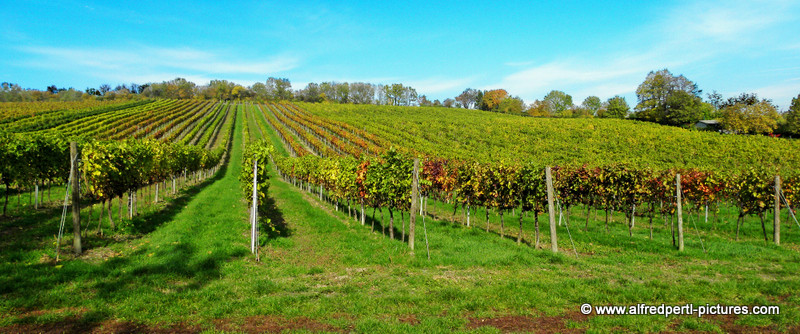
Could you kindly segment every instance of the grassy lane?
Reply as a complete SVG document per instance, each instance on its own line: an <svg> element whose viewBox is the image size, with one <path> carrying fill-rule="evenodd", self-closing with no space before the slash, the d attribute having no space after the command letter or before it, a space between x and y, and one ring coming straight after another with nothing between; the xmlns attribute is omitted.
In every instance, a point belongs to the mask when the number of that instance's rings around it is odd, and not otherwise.
<svg viewBox="0 0 800 334"><path fill-rule="evenodd" d="M0 291L3 297L0 303L0 313L11 315L0 320L0 325L59 320L85 325L99 323L107 319L118 319L149 323L171 323L178 319L190 321L200 318L225 315L227 304L217 302L225 299L228 293L224 280L229 273L249 262L235 260L249 254L243 233L246 229L246 205L242 202L237 179L241 161L242 119L237 117L231 156L232 163L215 177L198 186L189 189L162 211L140 219L138 223L149 223L158 226L153 232L141 238L91 249L80 259L61 263L55 266L49 261L39 261L23 256L5 259L0 265ZM214 303L218 308L204 306Z"/></svg>

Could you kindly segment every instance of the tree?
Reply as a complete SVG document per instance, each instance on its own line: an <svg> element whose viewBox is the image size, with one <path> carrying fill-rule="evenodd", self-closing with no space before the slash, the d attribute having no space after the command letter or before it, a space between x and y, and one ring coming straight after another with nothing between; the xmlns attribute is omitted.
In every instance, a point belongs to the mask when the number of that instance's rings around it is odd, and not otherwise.
<svg viewBox="0 0 800 334"><path fill-rule="evenodd" d="M406 87L403 91L402 97L401 99L402 105L409 106L413 104L413 103L417 101L418 95L415 89L411 87Z"/></svg>
<svg viewBox="0 0 800 334"><path fill-rule="evenodd" d="M255 82L250 88L250 90L254 93L255 97L261 100L266 100L267 98L268 93L267 88L265 84L261 82Z"/></svg>
<svg viewBox="0 0 800 334"><path fill-rule="evenodd" d="M514 97L507 97L501 101L498 107L498 111L501 112L511 114L521 114L524 109L524 103L522 99L516 96Z"/></svg>
<svg viewBox="0 0 800 334"><path fill-rule="evenodd" d="M338 83L334 85L335 93L335 100L339 103L349 103L350 101L350 88L348 84L346 83Z"/></svg>
<svg viewBox="0 0 800 334"><path fill-rule="evenodd" d="M201 95L206 99L227 100L235 99L236 97L233 96L233 89L237 86L235 83L224 80L212 80L207 87L203 90Z"/></svg>
<svg viewBox="0 0 800 334"><path fill-rule="evenodd" d="M144 85L140 85L135 83L130 83L129 85L129 89L132 94L140 94L145 87Z"/></svg>
<svg viewBox="0 0 800 334"><path fill-rule="evenodd" d="M595 96L589 96L583 101L582 106L583 108L588 109L591 113L593 115L597 115L597 113L600 109L602 107L602 103L599 97Z"/></svg>
<svg viewBox="0 0 800 334"><path fill-rule="evenodd" d="M427 99L426 95L421 95L418 100L419 104L419 106L424 107L431 106L432 104L432 102L431 101Z"/></svg>
<svg viewBox="0 0 800 334"><path fill-rule="evenodd" d="M271 100L289 100L293 97L291 85L289 79L283 78L279 78L269 77L266 82L267 94L267 98Z"/></svg>
<svg viewBox="0 0 800 334"><path fill-rule="evenodd" d="M407 106L412 104L417 101L418 96L415 89L398 83L389 85L385 85L381 87L381 92L383 96L384 103L391 105L402 105Z"/></svg>
<svg viewBox="0 0 800 334"><path fill-rule="evenodd" d="M235 85L235 86L231 91L231 95L232 99L245 99L249 97L250 95L248 90L244 87L240 85Z"/></svg>
<svg viewBox="0 0 800 334"><path fill-rule="evenodd" d="M399 83L381 86L380 89L382 95L381 100L384 103L390 105L398 105L407 106L411 105L417 101L418 97L416 90L411 87L405 86Z"/></svg>
<svg viewBox="0 0 800 334"><path fill-rule="evenodd" d="M367 83L360 82L350 83L350 98L353 104L370 104L374 102L375 96L375 85Z"/></svg>
<svg viewBox="0 0 800 334"><path fill-rule="evenodd" d="M543 101L545 104L548 112L550 116L559 117L567 117L571 116L570 110L573 104L572 97L564 92L556 90L553 90L544 97Z"/></svg>
<svg viewBox="0 0 800 334"><path fill-rule="evenodd" d="M771 133L777 128L780 117L775 107L767 101L762 101L752 105L748 105L745 103L738 103L727 107L722 110L722 125L724 129L736 133L750 133L754 134L763 133Z"/></svg>
<svg viewBox="0 0 800 334"><path fill-rule="evenodd" d="M298 100L308 102L312 102L314 103L323 101L323 95L319 84L311 82L307 84L307 86L303 89L299 90L295 92L295 98Z"/></svg>
<svg viewBox="0 0 800 334"><path fill-rule="evenodd" d="M722 108L723 98L721 94L720 94L715 90L711 93L707 94L708 101L706 101L714 107L714 108L718 110Z"/></svg>
<svg viewBox="0 0 800 334"><path fill-rule="evenodd" d="M679 125L693 124L697 123L702 118L703 114L702 107L703 103L701 99L684 91L676 91L667 98L665 114L663 116L663 124L681 126Z"/></svg>
<svg viewBox="0 0 800 334"><path fill-rule="evenodd" d="M535 100L535 101L531 103L526 111L528 115L528 116L537 117L545 117L549 116L546 105L543 101L537 100Z"/></svg>
<svg viewBox="0 0 800 334"><path fill-rule="evenodd" d="M636 118L643 120L664 124L679 125L689 120L679 115L694 114L698 111L691 107L699 107L702 102L698 96L701 92L694 83L682 75L674 76L666 69L655 72L650 72L642 84L637 88L636 92L639 102L636 107ZM679 92L684 92L680 96L674 96ZM670 115L676 111L678 115Z"/></svg>
<svg viewBox="0 0 800 334"><path fill-rule="evenodd" d="M178 78L164 83L166 87L165 97L169 98L178 99L188 99L194 96L196 86L195 83L189 81L183 78Z"/></svg>
<svg viewBox="0 0 800 334"><path fill-rule="evenodd" d="M595 116L595 114L589 109L582 105L580 106L573 106L571 109L570 113L572 117L579 118L590 118Z"/></svg>
<svg viewBox="0 0 800 334"><path fill-rule="evenodd" d="M443 104L443 106L447 108L451 108L454 107L455 103L455 100L451 98L448 98L444 100L442 104Z"/></svg>
<svg viewBox="0 0 800 334"><path fill-rule="evenodd" d="M629 115L630 108L627 102L624 97L616 96L608 99L605 104L603 109L598 113L598 116L604 118L625 118Z"/></svg>
<svg viewBox="0 0 800 334"><path fill-rule="evenodd" d="M110 91L111 91L111 88L109 84L103 84L99 86L99 90L101 93L101 95L104 95Z"/></svg>
<svg viewBox="0 0 800 334"><path fill-rule="evenodd" d="M788 131L794 134L800 134L800 94L795 98L793 98L789 109L786 115L786 123Z"/></svg>
<svg viewBox="0 0 800 334"><path fill-rule="evenodd" d="M765 99L759 99L756 93L742 93L738 96L729 98L725 101L719 104L719 109L721 109L735 105L735 104L754 105L760 102L766 102L771 103L771 100Z"/></svg>
<svg viewBox="0 0 800 334"><path fill-rule="evenodd" d="M478 98L479 91L471 88L467 88L459 95L455 99L458 103L461 108L469 109L473 109L477 105L478 105L480 100Z"/></svg>
<svg viewBox="0 0 800 334"><path fill-rule="evenodd" d="M91 87L87 87L85 91L87 94L95 96L99 96L102 94L96 89Z"/></svg>
<svg viewBox="0 0 800 334"><path fill-rule="evenodd" d="M503 89L496 89L483 92L482 97L480 104L480 109L488 111L497 111L501 102L508 97L507 91Z"/></svg>

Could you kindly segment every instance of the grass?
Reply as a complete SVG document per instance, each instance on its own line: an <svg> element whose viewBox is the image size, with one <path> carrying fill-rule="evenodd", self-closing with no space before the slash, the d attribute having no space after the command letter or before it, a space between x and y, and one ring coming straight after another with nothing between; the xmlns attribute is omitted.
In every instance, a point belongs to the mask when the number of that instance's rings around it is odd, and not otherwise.
<svg viewBox="0 0 800 334"><path fill-rule="evenodd" d="M436 332L469 331L483 320L510 319L506 328L524 330L519 323L528 318L532 324L554 322L559 326L590 332L729 331L734 327L750 331L796 331L800 322L800 281L795 274L800 268L800 230L785 227L782 247L763 243L759 224L748 221L742 241L733 241L731 223L719 223L716 230L702 222L698 227L708 253L703 252L690 221L686 222L686 251L680 254L672 248L669 230L657 219L654 240L648 238L645 221L639 220L631 238L619 215L606 234L602 214L583 231L583 214L574 210L570 230L579 255L575 257L564 226L558 227L560 254L549 252L546 214L540 217L544 251L498 236L497 215L491 214L492 232L485 232L483 211L474 215L471 229L448 220L453 207L428 202L437 219L426 218L432 260L427 260L422 224L417 227L416 252L411 255L405 243L369 229L351 218L272 175L269 191L272 220L286 226L285 234L268 240L261 250L261 262L256 262L248 249L247 207L239 192L238 177L244 119L237 117L230 165L210 180L189 188L160 207L154 208L128 224L143 226L121 236L89 237L87 255L55 264L48 257L60 212L57 207L0 221L4 240L0 244L0 314L0 328L25 328L36 332L48 324L78 324L96 329L117 320L152 327L178 326L198 331L321 330L369 332ZM581 304L678 304L781 305L781 315L733 317L577 316ZM507 233L517 236L518 219L506 215ZM529 216L524 222L526 242L531 240L532 222ZM476 327L476 332L496 332L495 327ZM273 131L264 134L279 144Z"/></svg>

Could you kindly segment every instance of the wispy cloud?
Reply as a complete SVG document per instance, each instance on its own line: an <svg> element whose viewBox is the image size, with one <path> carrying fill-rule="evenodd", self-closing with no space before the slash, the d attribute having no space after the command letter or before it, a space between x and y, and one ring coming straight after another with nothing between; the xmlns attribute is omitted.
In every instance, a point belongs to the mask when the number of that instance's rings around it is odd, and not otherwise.
<svg viewBox="0 0 800 334"><path fill-rule="evenodd" d="M460 78L452 79L438 77L430 78L419 80L411 80L407 84L416 89L419 94L433 94L435 95L440 93L449 92L460 89L464 89L470 85L474 80L473 78Z"/></svg>
<svg viewBox="0 0 800 334"><path fill-rule="evenodd" d="M74 72L87 73L101 80L118 80L143 82L169 80L178 77L203 79L195 83L204 84L209 78L230 79L245 79L256 76L261 77L283 72L296 68L299 63L299 58L281 55L258 61L241 59L214 52L183 47L170 48L143 46L116 49L108 48L70 48L48 47L21 47L17 49L30 55L29 59L23 62L24 66Z"/></svg>
<svg viewBox="0 0 800 334"><path fill-rule="evenodd" d="M791 1L733 1L717 2L695 1L669 9L664 16L649 26L640 28L628 36L630 47L580 57L562 58L532 66L523 62L505 62L506 66L526 68L507 75L498 82L484 88L505 88L512 94L521 94L525 99L541 98L552 89L566 90L578 100L590 95L595 95L606 98L616 95L632 95L649 71L665 68L675 69L704 63L726 54L756 50L763 51L757 47L764 43L765 30L780 29L781 24L796 19L788 8L793 5ZM778 86L763 90L778 93Z"/></svg>
<svg viewBox="0 0 800 334"><path fill-rule="evenodd" d="M543 64L510 74L505 77L499 82L483 88L503 88L515 95L520 95L525 99L540 99L551 89L564 90L578 98L583 98L590 95L595 95L605 98L634 92L646 73L654 69L648 59L656 55L630 55L628 56L606 56L606 59L599 59L589 62L576 59L566 59ZM663 65L677 65L677 62L664 60Z"/></svg>
<svg viewBox="0 0 800 334"><path fill-rule="evenodd" d="M789 108L792 98L796 98L800 93L800 78L792 78L777 84L758 88L753 91L761 97L771 98L778 106L782 110L786 110Z"/></svg>
<svg viewBox="0 0 800 334"><path fill-rule="evenodd" d="M764 37L760 32L765 29L793 19L790 9L792 5L797 5L790 1L781 0L763 1L752 1L740 0L719 2L711 1L697 1L681 6L676 7L658 24L662 34L669 37L676 42L699 41L731 44L735 46L742 46L742 41L747 41L757 37Z"/></svg>

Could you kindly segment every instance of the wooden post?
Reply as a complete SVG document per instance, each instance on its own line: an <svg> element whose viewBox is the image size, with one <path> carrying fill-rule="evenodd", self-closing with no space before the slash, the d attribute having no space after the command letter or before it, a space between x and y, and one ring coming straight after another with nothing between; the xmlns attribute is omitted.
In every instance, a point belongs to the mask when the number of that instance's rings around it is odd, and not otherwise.
<svg viewBox="0 0 800 334"><path fill-rule="evenodd" d="M676 174L676 184L677 206L677 221L678 225L677 229L678 235L678 250L683 252L684 248L683 231L682 208L682 198L681 183L681 179L680 174Z"/></svg>
<svg viewBox="0 0 800 334"><path fill-rule="evenodd" d="M547 188L548 208L550 227L551 244L551 248L554 253L558 253L556 230L555 214L554 201L554 195L552 178L551 173L551 169L548 165L546 168L546 184Z"/></svg>
<svg viewBox="0 0 800 334"><path fill-rule="evenodd" d="M411 204L411 208L409 212L410 217L409 228L409 246L412 252L414 251L415 236L416 212L419 211L417 198L419 197L419 159L415 158L413 163L412 182Z"/></svg>
<svg viewBox="0 0 800 334"><path fill-rule="evenodd" d="M780 245L780 201L781 183L780 176L776 174L775 179L775 184L774 207L774 241L775 245Z"/></svg>
<svg viewBox="0 0 800 334"><path fill-rule="evenodd" d="M72 209L73 231L73 246L75 254L79 255L82 253L82 249L80 229L80 197L79 174L79 169L78 158L79 154L76 142L70 142L70 155L71 167L73 171L70 182L72 190Z"/></svg>
<svg viewBox="0 0 800 334"><path fill-rule="evenodd" d="M257 214L257 161L258 160L254 159L253 176L253 188L251 208L251 252L254 253L256 252L256 236Z"/></svg>

